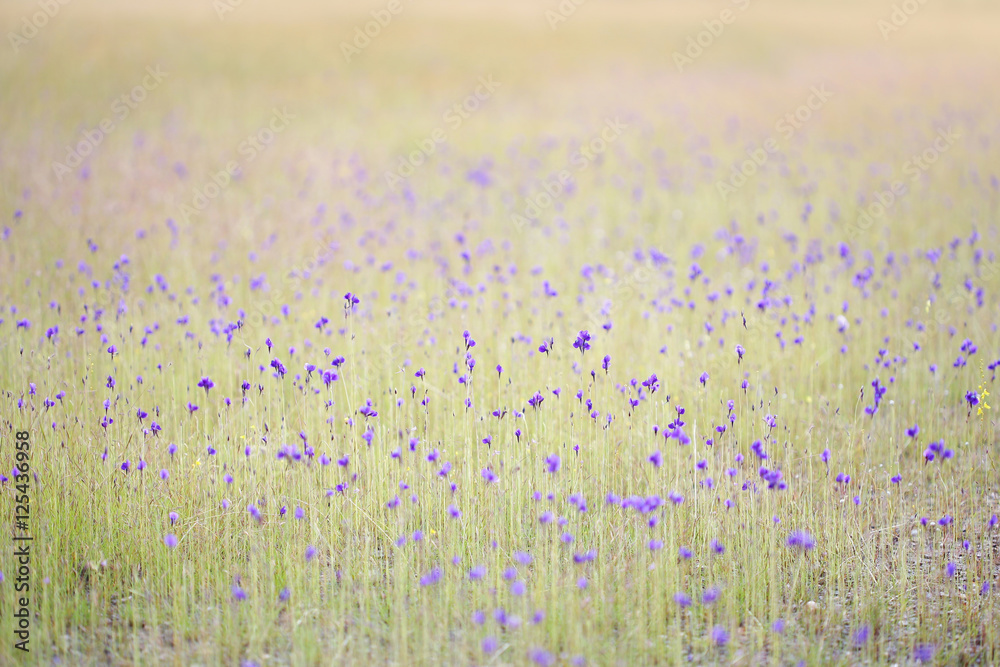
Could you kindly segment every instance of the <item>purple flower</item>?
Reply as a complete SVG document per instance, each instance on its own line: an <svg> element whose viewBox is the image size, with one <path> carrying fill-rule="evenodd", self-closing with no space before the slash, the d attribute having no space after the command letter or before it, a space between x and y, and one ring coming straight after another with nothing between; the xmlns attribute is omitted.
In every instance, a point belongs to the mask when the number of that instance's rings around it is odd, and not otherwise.
<svg viewBox="0 0 1000 667"><path fill-rule="evenodd" d="M787 540L787 545L791 548L800 550L804 552L813 549L815 546L815 539L806 531L803 530L799 531L793 531L789 536Z"/></svg>
<svg viewBox="0 0 1000 667"><path fill-rule="evenodd" d="M715 625L711 632L712 641L718 646L725 646L729 640L729 633L722 625Z"/></svg>
<svg viewBox="0 0 1000 667"><path fill-rule="evenodd" d="M580 350L581 354L585 353L585 351L591 349L590 341L592 338L588 331L582 329L573 343L573 347Z"/></svg>
<svg viewBox="0 0 1000 667"><path fill-rule="evenodd" d="M965 400L966 400L970 409L978 405L980 401L979 395L974 391L968 391L965 396Z"/></svg>
<svg viewBox="0 0 1000 667"><path fill-rule="evenodd" d="M442 571L439 567L435 567L420 579L420 586L425 587L438 583L442 577Z"/></svg>
<svg viewBox="0 0 1000 667"><path fill-rule="evenodd" d="M724 545L716 539L712 539L710 543L710 547L716 554L721 555L724 553L725 549Z"/></svg>
<svg viewBox="0 0 1000 667"><path fill-rule="evenodd" d="M205 389L207 395L210 389L214 387L215 383L208 377L202 377L198 383L197 386Z"/></svg>
<svg viewBox="0 0 1000 667"><path fill-rule="evenodd" d="M721 593L721 589L717 587L709 587L704 593L702 597L702 603L706 605L710 605L717 601Z"/></svg>
<svg viewBox="0 0 1000 667"><path fill-rule="evenodd" d="M555 660L551 653L540 647L531 649L528 654L529 659L541 667L549 667L554 664Z"/></svg>
<svg viewBox="0 0 1000 667"><path fill-rule="evenodd" d="M304 553L306 561L311 561L317 555L317 550L313 545L308 545Z"/></svg>
<svg viewBox="0 0 1000 667"><path fill-rule="evenodd" d="M662 455L660 450L656 450L653 454L649 456L648 460L654 467L659 468L662 464Z"/></svg>
<svg viewBox="0 0 1000 667"><path fill-rule="evenodd" d="M699 377L699 382L704 386L706 386L707 380L709 379L709 375L707 372L703 372Z"/></svg>
<svg viewBox="0 0 1000 667"><path fill-rule="evenodd" d="M561 463L559 455L552 454L547 456L545 460L546 467L548 472L553 474L557 472L560 468Z"/></svg>
<svg viewBox="0 0 1000 667"><path fill-rule="evenodd" d="M176 547L178 543L177 537L173 534L166 534L163 539L166 546L170 549L172 549Z"/></svg>
<svg viewBox="0 0 1000 667"><path fill-rule="evenodd" d="M686 594L682 592L679 592L674 595L674 600L681 608L685 608L690 606L692 602L691 598Z"/></svg>
<svg viewBox="0 0 1000 667"><path fill-rule="evenodd" d="M544 397L541 393L536 391L536 392L533 396L529 398L528 403L531 407L537 409L544 400Z"/></svg>
<svg viewBox="0 0 1000 667"><path fill-rule="evenodd" d="M482 649L484 653L490 654L496 651L498 647L498 643L496 639L492 636L488 636L483 639L482 644Z"/></svg>
<svg viewBox="0 0 1000 667"><path fill-rule="evenodd" d="M544 525L549 523L553 520L554 516L551 511L544 511L539 517L539 522Z"/></svg>
<svg viewBox="0 0 1000 667"><path fill-rule="evenodd" d="M745 353L745 349L742 345L738 344L735 346L735 350L738 356L738 363L740 363Z"/></svg>
<svg viewBox="0 0 1000 667"><path fill-rule="evenodd" d="M913 656L916 661L922 663L933 663L936 652L936 648L932 645L928 644L920 644L915 647L914 650Z"/></svg>

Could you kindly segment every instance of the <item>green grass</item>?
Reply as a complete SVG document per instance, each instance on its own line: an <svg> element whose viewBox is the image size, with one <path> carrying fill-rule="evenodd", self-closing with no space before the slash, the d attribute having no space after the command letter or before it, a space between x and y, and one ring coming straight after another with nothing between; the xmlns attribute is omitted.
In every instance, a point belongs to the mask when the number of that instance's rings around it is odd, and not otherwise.
<svg viewBox="0 0 1000 667"><path fill-rule="evenodd" d="M998 291L997 93L984 83L995 70L997 12L987 5L927 6L886 43L874 23L892 9L823 3L752 6L682 75L669 56L719 10L690 3L620 6L594 2L550 32L542 8L524 4L491 10L413 3L350 65L338 48L370 10L241 8L220 23L208 5L126 10L111 3L66 7L18 53L0 57L0 225L11 231L0 243L0 471L15 466L15 431L30 431L31 654L15 650L14 481L0 486L0 511L12 527L0 558L0 663L60 664L525 664L542 647L562 665L581 655L590 664L907 664L928 644L938 664L994 664L1000 657L997 594L1000 540L986 522L999 511L995 374L986 367L1000 356ZM406 182L413 199L387 189L384 177L488 73L503 84ZM835 94L739 191L723 201L715 185L821 83ZM103 141L87 164L59 181L51 166L157 63L169 74ZM552 175L570 165L576 185L523 230L510 220ZM578 172L572 154L615 116L628 125L607 151ZM202 211L185 217L181 208L233 159L243 173ZM903 164L929 147L942 126L961 135L917 181L908 181ZM898 178L911 187L872 227L858 230L857 213ZM266 126L276 105L296 118L250 161L240 143ZM608 504L607 494L662 498L650 514ZM688 447L661 436L683 405ZM817 546L803 554L785 545L791 531L808 530ZM489 157L493 184L481 189L465 176ZM305 363L327 369L337 354L347 358L329 387ZM924 448L940 438L956 455L925 464ZM781 469L787 490L768 490L757 469ZM303 446L302 433L316 457L277 459L283 445ZM757 308L765 278L788 304ZM876 376L888 389L875 416L865 415ZM963 368L952 366L966 337L979 348ZM655 372L661 386L632 407L642 382ZM471 382L467 376L465 330L476 342ZM584 355L571 345L583 328L595 336ZM510 566L526 589L518 596L503 574ZM839 333L835 321L846 301L850 328ZM874 273L863 290L852 282L869 265ZM16 26L23 14L5 8L3 26ZM271 377L274 357L289 369L285 378ZM760 439L769 459L759 462L750 445ZM969 390L981 397L982 412L965 404ZM349 314L343 308L346 291L361 299ZM730 636L725 647L712 641L716 625ZM711 586L721 590L713 605L700 600ZM229 342L220 327L240 321ZM378 417L358 412L370 399Z"/></svg>

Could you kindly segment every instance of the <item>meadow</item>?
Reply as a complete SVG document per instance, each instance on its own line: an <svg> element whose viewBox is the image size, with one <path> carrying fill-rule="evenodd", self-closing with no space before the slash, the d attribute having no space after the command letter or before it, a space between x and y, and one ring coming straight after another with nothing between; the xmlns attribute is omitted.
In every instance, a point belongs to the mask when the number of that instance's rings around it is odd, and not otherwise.
<svg viewBox="0 0 1000 667"><path fill-rule="evenodd" d="M506 3L390 0L373 3L77 0L64 4L5 3L0 12L8 43L0 52L0 508L0 665L308 665L997 664L1000 660L1000 484L996 378L1000 355L1000 8L991 2L729 1Z"/></svg>

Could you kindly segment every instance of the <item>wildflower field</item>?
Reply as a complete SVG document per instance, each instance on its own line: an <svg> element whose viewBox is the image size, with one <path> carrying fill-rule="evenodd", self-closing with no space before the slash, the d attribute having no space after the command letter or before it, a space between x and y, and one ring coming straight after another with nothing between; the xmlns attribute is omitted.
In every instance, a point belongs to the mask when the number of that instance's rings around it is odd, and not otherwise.
<svg viewBox="0 0 1000 667"><path fill-rule="evenodd" d="M996 380L1000 351L1000 10L993 2L727 0L690 2L380 0L366 3L81 0L3 5L0 57L0 644L0 664L123 665L813 665L1000 664L1000 483Z"/></svg>

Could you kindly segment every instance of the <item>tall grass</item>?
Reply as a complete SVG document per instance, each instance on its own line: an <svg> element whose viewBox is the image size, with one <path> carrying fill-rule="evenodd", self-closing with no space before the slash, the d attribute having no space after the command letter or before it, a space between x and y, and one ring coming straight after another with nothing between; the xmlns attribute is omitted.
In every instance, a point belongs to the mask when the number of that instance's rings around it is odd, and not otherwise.
<svg viewBox="0 0 1000 667"><path fill-rule="evenodd" d="M762 8L731 28L689 71L677 75L668 54L707 18L685 4L641 14L597 5L553 32L526 6L495 20L409 8L351 65L337 45L365 15L284 15L281 23L262 23L251 5L224 22L196 13L153 18L67 9L14 59L0 63L5 86L0 143L0 357L1 471L14 467L13 432L31 431L32 654L14 650L13 549L0 549L0 661L74 664L577 664L740 663L767 664L995 663L998 659L997 429L993 397L998 346L996 91L980 83L997 59L981 25L996 25L996 13L927 8L889 45L882 43L868 7ZM51 167L156 62L170 74L81 167L60 181ZM821 83L835 94L737 193L724 200L715 185ZM487 72L503 83L397 191L383 178ZM628 127L523 229L510 219L614 116ZM182 209L268 120L276 104L296 116L202 212ZM883 216L861 230L857 217L946 126L961 135ZM16 490L0 484L0 512L13 519ZM665 436L680 418L687 445ZM593 336L586 351L573 347L582 329ZM788 543L803 530L810 548Z"/></svg>

